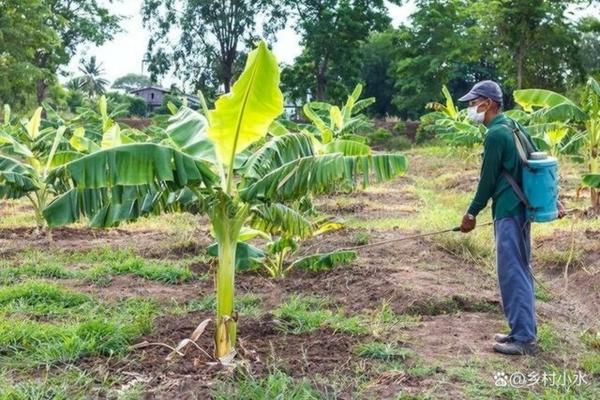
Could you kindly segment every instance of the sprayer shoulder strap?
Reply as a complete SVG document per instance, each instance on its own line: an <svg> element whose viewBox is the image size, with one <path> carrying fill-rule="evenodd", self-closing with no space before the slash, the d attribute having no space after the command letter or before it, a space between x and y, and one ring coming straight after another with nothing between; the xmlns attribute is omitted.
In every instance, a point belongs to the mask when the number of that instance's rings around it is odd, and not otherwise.
<svg viewBox="0 0 600 400"><path fill-rule="evenodd" d="M530 144L527 138L519 128L517 124L513 120L513 124L512 128L509 124L503 124L511 130L517 151L523 168L527 168L529 155L533 152L533 148ZM509 172L503 169L502 174L511 186L519 199L528 209L532 209L530 204L521 188Z"/></svg>
<svg viewBox="0 0 600 400"><path fill-rule="evenodd" d="M532 146L524 133L522 132L517 123L511 120L513 127L507 123L502 124L510 129L512 133L513 138L515 145L523 166L527 166L528 162L529 156L534 150Z"/></svg>
<svg viewBox="0 0 600 400"><path fill-rule="evenodd" d="M524 193L521 188L508 171L504 170L503 169L502 173L505 178L511 186L519 199L525 206L528 209L532 209L532 207Z"/></svg>

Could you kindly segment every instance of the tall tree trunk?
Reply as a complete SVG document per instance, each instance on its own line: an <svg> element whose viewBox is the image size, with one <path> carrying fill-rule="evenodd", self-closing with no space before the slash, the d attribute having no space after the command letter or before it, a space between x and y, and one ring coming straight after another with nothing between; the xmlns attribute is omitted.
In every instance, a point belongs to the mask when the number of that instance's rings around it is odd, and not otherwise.
<svg viewBox="0 0 600 400"><path fill-rule="evenodd" d="M229 93L231 88L231 83L233 79L233 67L235 58L229 55L224 57L221 61L221 78L225 93Z"/></svg>
<svg viewBox="0 0 600 400"><path fill-rule="evenodd" d="M325 93L327 82L326 74L327 70L327 57L324 60L316 62L316 69L315 73L316 77L316 93L315 91L316 100L322 101L325 100Z"/></svg>
<svg viewBox="0 0 600 400"><path fill-rule="evenodd" d="M36 101L38 105L41 105L46 96L46 91L48 87L47 76L37 79L36 84ZM46 70L48 67L48 54L38 51L35 57L35 64L38 68ZM44 117L45 115L45 109L44 112Z"/></svg>
<svg viewBox="0 0 600 400"><path fill-rule="evenodd" d="M315 94L316 100L321 101L325 100L325 90L326 82L325 77L320 74L316 76L316 90Z"/></svg>
<svg viewBox="0 0 600 400"><path fill-rule="evenodd" d="M519 45L517 49L516 55L517 71L517 89L522 89L523 81L523 75L524 51L524 47L523 45Z"/></svg>

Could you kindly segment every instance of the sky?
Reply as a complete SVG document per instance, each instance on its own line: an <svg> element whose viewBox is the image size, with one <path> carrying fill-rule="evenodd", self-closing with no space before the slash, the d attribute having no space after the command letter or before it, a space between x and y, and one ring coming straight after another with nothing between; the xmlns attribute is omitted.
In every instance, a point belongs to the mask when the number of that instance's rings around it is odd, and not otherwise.
<svg viewBox="0 0 600 400"><path fill-rule="evenodd" d="M104 77L112 83L117 78L130 73L142 73L142 61L150 34L142 25L140 11L143 0L123 0L110 6L113 13L125 16L122 26L123 31L116 35L113 40L99 47L92 45L86 45L82 46L66 68L67 77L62 80L69 80L73 74L77 74L81 59L96 55L97 61L102 63L104 71ZM280 32L277 36L277 40L273 45L273 50L279 61L291 64L295 57L300 54L299 37L290 27ZM394 27L406 21L415 8L412 0L402 7L387 3ZM167 77L162 79L160 83L166 87L175 82L173 78Z"/></svg>
<svg viewBox="0 0 600 400"><path fill-rule="evenodd" d="M81 59L96 56L97 60L102 63L104 70L104 75L111 83L117 78L129 73L142 73L142 61L150 34L142 25L142 21L140 13L141 5L143 0L122 0L113 3L110 7L113 12L124 16L122 27L123 31L116 35L113 40L99 47L92 45L82 46L66 68L67 76L63 78L64 82L78 72L78 67ZM290 27L278 33L276 41L273 45L273 50L279 61L291 64L295 57L300 54L299 37ZM408 21L409 17L415 10L414 0L409 0L402 6L397 6L387 2L387 5L393 26L397 26ZM574 12L574 18L587 15L600 13L600 6L596 6ZM167 88L172 82L183 86L171 77L164 77L160 83Z"/></svg>

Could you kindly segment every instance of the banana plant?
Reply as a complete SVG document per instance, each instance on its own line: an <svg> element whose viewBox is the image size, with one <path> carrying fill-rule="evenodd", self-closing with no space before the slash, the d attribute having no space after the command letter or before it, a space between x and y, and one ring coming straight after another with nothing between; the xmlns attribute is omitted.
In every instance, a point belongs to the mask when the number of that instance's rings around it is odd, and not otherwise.
<svg viewBox="0 0 600 400"><path fill-rule="evenodd" d="M594 78L590 77L587 82L582 98L580 106L566 97L552 91L540 89L530 89L518 90L514 92L515 101L522 107L524 111L532 113L532 120L541 123L549 124L556 123L566 123L574 130L578 132L578 140L582 141L584 153L584 158L588 171L582 177L582 185L590 187L592 207L600 207L600 194L596 177L600 172L599 160L600 156L600 85Z"/></svg>
<svg viewBox="0 0 600 400"><path fill-rule="evenodd" d="M335 150L339 150L345 147L349 148L347 152L355 154L360 151L362 156L367 153L366 147L360 145L365 143L365 138L352 133L359 128L368 126L366 117L359 113L375 102L375 98L371 97L363 99L359 99L363 89L362 84L357 84L345 103L342 107L323 102L312 102L306 103L303 107L303 113L314 125L316 134L323 145L335 147Z"/></svg>
<svg viewBox="0 0 600 400"><path fill-rule="evenodd" d="M483 142L484 135L484 131L483 127L474 125L468 118L465 110L459 111L455 104L447 87L443 84L442 93L445 99L445 104L433 102L427 104L426 108L434 110L436 114L434 129L435 133L443 140L453 147L470 147Z"/></svg>
<svg viewBox="0 0 600 400"><path fill-rule="evenodd" d="M351 251L334 251L325 253L308 255L301 257L294 261L288 263L288 258L298 250L301 240L305 239L314 238L331 231L337 230L343 227L341 224L321 218L314 221L307 220L303 223L304 229L294 234L283 230L276 226L271 224L266 224L264 219L258 218L252 221L257 228L269 230L266 232L259 230L257 232L263 232L268 240L264 257L263 266L270 276L275 278L279 277L283 277L291 270L295 268L302 268L310 270L314 270L326 268L330 268L339 263L346 263L356 259L356 253Z"/></svg>
<svg viewBox="0 0 600 400"><path fill-rule="evenodd" d="M109 206L119 208L124 200L143 202L149 191L129 190L129 188L150 187L170 199L180 196L208 215L217 244L215 340L215 356L221 358L234 355L237 333L237 314L234 309L234 285L236 253L241 232L255 218L276 226L287 232L297 232L303 229L301 214L289 205L300 203L307 195L332 191L340 182L367 181L372 172L378 181L391 179L406 170L406 159L401 155L379 154L347 157L343 153L317 154L313 136L306 133L291 133L268 138L267 133L274 119L283 112L283 97L279 87L279 68L276 60L263 41L255 50L249 53L244 70L229 93L218 98L213 109L204 111L204 115L184 108L173 117L173 124L169 127L171 143L130 143L99 150L54 169L48 178L68 186L75 199L82 193L88 196L128 190L126 196L122 193L111 194ZM47 207L48 215L64 212L63 207L71 212L70 218L57 218L67 223L85 215L77 210L78 203L63 202L62 207L52 207L60 202L60 198ZM244 152L252 153L250 157L240 162L236 158Z"/></svg>
<svg viewBox="0 0 600 400"><path fill-rule="evenodd" d="M63 139L66 128L62 126L57 129L40 129L42 108L36 109L28 121L11 125L10 106L4 105L4 123L0 127L0 198L14 199L27 198L33 207L35 212L36 224L39 230L45 226L42 212L57 190L52 183L47 181L50 170L55 164L55 157Z"/></svg>

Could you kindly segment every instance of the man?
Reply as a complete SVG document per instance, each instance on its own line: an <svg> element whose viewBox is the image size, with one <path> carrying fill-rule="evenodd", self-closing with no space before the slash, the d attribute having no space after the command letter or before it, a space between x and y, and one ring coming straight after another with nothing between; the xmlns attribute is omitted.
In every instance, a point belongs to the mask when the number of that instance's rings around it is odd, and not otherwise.
<svg viewBox="0 0 600 400"><path fill-rule="evenodd" d="M493 348L496 352L512 355L534 354L537 352L534 284L530 264L531 251L530 242L530 224L525 217L525 207L504 175L505 170L520 186L522 182L522 167L512 130L517 126L524 133L532 149L537 151L534 144L521 126L501 112L503 95L498 84L490 80L477 83L465 96L461 97L459 101L468 102L468 116L476 122L484 124L487 128L480 179L476 194L461 223L461 231L467 233L475 228L477 214L484 208L492 197L492 210L496 247L496 257L498 278L504 312L511 330L508 335L496 334ZM561 217L563 213L562 206L559 206Z"/></svg>

